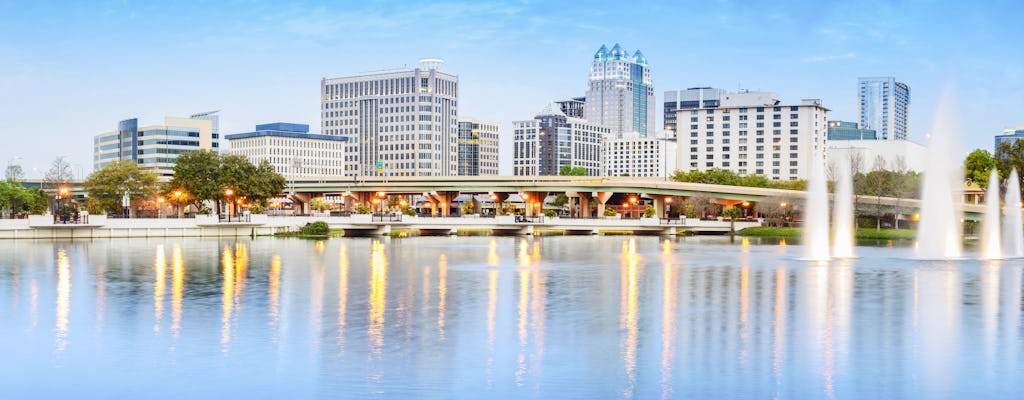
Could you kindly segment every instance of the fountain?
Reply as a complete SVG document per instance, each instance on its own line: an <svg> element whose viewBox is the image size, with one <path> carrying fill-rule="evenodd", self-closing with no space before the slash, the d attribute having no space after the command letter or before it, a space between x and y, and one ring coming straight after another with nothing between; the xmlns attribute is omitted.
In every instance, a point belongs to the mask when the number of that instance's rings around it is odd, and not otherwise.
<svg viewBox="0 0 1024 400"><path fill-rule="evenodd" d="M1004 209L1005 213L1002 232L1004 256L1016 258L1024 257L1024 223L1022 221L1021 199L1019 178L1016 169L1012 169L1007 182L1007 189Z"/></svg>
<svg viewBox="0 0 1024 400"><path fill-rule="evenodd" d="M950 161L960 159L956 137L958 130L955 119L957 109L953 91L947 88L940 99L935 113L936 117L930 137L923 180L920 219L917 232L917 248L916 257L922 259L944 259L959 258L962 252L961 233L962 226L961 222L962 210L957 205L955 189L959 187L958 178L963 175L958 171L960 163Z"/></svg>
<svg viewBox="0 0 1024 400"><path fill-rule="evenodd" d="M853 173L849 158L842 158L839 162L833 198L834 205L833 210L833 226L835 233L833 252L832 256L836 258L854 258L854 228L853 217L854 213L852 177Z"/></svg>
<svg viewBox="0 0 1024 400"><path fill-rule="evenodd" d="M981 240L979 248L980 258L989 260L1002 258L1002 253L1000 239L1000 218L999 183L997 170L993 168L988 181L988 185L985 197L985 211L982 225Z"/></svg>
<svg viewBox="0 0 1024 400"><path fill-rule="evenodd" d="M803 221L803 237L804 259L817 261L830 259L828 199L827 186L825 175L825 165L823 155L820 151L815 151L813 163L810 167L811 172L808 186Z"/></svg>

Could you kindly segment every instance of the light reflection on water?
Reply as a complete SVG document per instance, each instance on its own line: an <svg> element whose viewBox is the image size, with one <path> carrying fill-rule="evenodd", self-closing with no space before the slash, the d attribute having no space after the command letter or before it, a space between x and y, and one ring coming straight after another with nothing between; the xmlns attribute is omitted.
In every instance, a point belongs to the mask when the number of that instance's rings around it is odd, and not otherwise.
<svg viewBox="0 0 1024 400"><path fill-rule="evenodd" d="M189 239L51 242L0 241L0 349L6 360L0 364L0 398L45 398L89 393L101 397L195 398L236 397L535 398L1010 398L1022 391L1022 260L930 262L908 260L912 248L861 247L859 259L816 263L795 260L802 250L798 244L758 239L552 236L337 239L316 242L278 239L232 240Z"/></svg>

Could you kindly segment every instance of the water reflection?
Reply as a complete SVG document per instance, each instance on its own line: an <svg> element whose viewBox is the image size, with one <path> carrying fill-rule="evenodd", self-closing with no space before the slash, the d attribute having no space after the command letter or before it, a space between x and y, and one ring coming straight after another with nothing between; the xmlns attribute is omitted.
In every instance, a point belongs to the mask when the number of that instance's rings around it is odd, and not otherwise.
<svg viewBox="0 0 1024 400"><path fill-rule="evenodd" d="M5 350L0 374L26 394L39 388L39 377L65 382L124 373L124 366L156 365L160 368L131 370L132 377L97 396L115 398L158 381L167 397L197 397L187 387L218 388L243 397L449 398L471 393L481 398L1013 398L1024 389L1017 377L1022 369L1022 295L1024 260L931 262L905 261L892 254L910 248L859 247L861 258L820 264L800 262L781 252L777 241L609 236L605 237L505 237L416 238L407 240L333 239L322 243L279 239L217 241L193 239L34 244L38 265L0 261L0 338L19 345ZM11 398L53 398L72 394L55 387L55 391ZM19 254L1 241L0 254ZM48 332L32 331L37 317Z"/></svg>
<svg viewBox="0 0 1024 400"><path fill-rule="evenodd" d="M70 262L67 256L65 249L62 248L57 250L57 278L56 319L56 325L55 329L56 337L56 347L55 352L59 353L64 351L68 344L69 317L71 308L71 279Z"/></svg>

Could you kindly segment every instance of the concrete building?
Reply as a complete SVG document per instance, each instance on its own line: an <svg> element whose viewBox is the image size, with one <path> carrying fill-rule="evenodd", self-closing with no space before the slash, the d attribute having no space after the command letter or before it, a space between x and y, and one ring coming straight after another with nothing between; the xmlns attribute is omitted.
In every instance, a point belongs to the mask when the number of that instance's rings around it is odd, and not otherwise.
<svg viewBox="0 0 1024 400"><path fill-rule="evenodd" d="M1015 128L1010 128L1004 129L1003 135L999 135L995 136L994 142L994 146L993 155L999 148L1002 142L1013 141L1024 139L1024 126L1020 126Z"/></svg>
<svg viewBox="0 0 1024 400"><path fill-rule="evenodd" d="M498 147L500 132L499 124L495 122L480 121L470 118L460 118L458 136L458 176L499 175L499 152Z"/></svg>
<svg viewBox="0 0 1024 400"><path fill-rule="evenodd" d="M347 77L321 79L321 133L346 137L348 141L344 162L344 175L361 176L451 176L457 174L458 150L458 76L443 72L443 59L423 59L417 68L372 73Z"/></svg>
<svg viewBox="0 0 1024 400"><path fill-rule="evenodd" d="M641 137L635 134L617 138L613 137L606 140L604 146L603 171L602 175L609 176L666 177L672 174L676 169L676 140L674 133L666 131L656 137Z"/></svg>
<svg viewBox="0 0 1024 400"><path fill-rule="evenodd" d="M859 123L861 128L875 130L881 140L904 140L908 139L909 124L910 88L905 83L897 82L894 77L869 77L867 78L859 78L858 90L859 98Z"/></svg>
<svg viewBox="0 0 1024 400"><path fill-rule="evenodd" d="M898 141L868 140L831 140L827 143L829 162L834 164L843 158L851 159L853 164L858 164L859 171L866 173L877 168L882 168L890 170L899 170L904 169L919 172L924 172L926 167L927 147L908 140ZM877 165L881 159L882 165Z"/></svg>
<svg viewBox="0 0 1024 400"><path fill-rule="evenodd" d="M875 131L871 129L861 129L858 124L854 122L840 121L828 121L828 140L874 140L878 139Z"/></svg>
<svg viewBox="0 0 1024 400"><path fill-rule="evenodd" d="M725 92L723 89L707 87L700 87L683 90L664 91L663 107L664 113L664 129L675 132L677 129L676 112L682 109L715 108L720 105L721 98Z"/></svg>
<svg viewBox="0 0 1024 400"><path fill-rule="evenodd" d="M119 122L116 130L102 133L94 137L94 169L99 169L117 160L137 162L141 169L156 172L161 180L169 180L173 175L173 168L179 154L189 151L205 150L218 150L219 146L213 135L214 119L207 118L197 119L173 117L165 117L163 125L139 126L137 118L123 120Z"/></svg>
<svg viewBox="0 0 1024 400"><path fill-rule="evenodd" d="M610 129L579 118L568 117L556 103L549 103L533 120L513 121L514 135L513 162L513 174L519 176L558 175L561 166L585 167L589 175L599 175L602 171L601 159L603 142L610 134Z"/></svg>
<svg viewBox="0 0 1024 400"><path fill-rule="evenodd" d="M655 131L655 101L653 85L647 60L639 50L631 55L617 43L609 50L603 44L594 56L590 72L584 112L585 119L593 124L610 128L613 135L618 136L629 133L637 133L641 136L653 135Z"/></svg>
<svg viewBox="0 0 1024 400"><path fill-rule="evenodd" d="M768 92L742 92L738 93L723 93L718 107L704 107L677 111L677 168L683 171L721 169L733 171L741 175L763 175L773 180L805 179L809 177L814 152L818 150L825 151L827 138L827 116L829 111L818 99L804 100L798 104L783 105L776 94Z"/></svg>
<svg viewBox="0 0 1024 400"><path fill-rule="evenodd" d="M230 134L225 136L229 143L229 153L246 156L253 164L258 164L263 160L269 161L276 171L289 179L306 176L337 176L344 175L344 161L346 137L334 135L310 134L308 124L279 123L258 124L253 132Z"/></svg>
<svg viewBox="0 0 1024 400"><path fill-rule="evenodd" d="M576 118L584 118L585 103L586 99L585 97L577 97L568 100L558 101L555 102L566 116Z"/></svg>

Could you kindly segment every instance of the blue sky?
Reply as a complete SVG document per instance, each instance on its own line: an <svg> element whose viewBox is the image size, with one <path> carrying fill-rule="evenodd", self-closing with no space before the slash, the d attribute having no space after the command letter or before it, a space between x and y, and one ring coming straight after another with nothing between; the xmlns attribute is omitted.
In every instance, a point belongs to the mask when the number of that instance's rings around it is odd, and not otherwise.
<svg viewBox="0 0 1024 400"><path fill-rule="evenodd" d="M911 139L922 143L932 126L937 96L946 87L953 87L959 99L961 141L965 148L992 148L992 136L1011 126L1024 125L1024 66L1019 23L1024 7L1016 2L876 1L823 2L731 1L633 1L572 2L550 1L465 2L343 1L334 2L182 1L0 2L0 116L4 122L2 161L22 164L30 177L39 176L57 155L65 155L86 174L91 170L93 135L113 129L119 119L138 117L141 124L160 124L162 118L221 108L221 133L244 132L259 123L279 121L305 123L319 131L319 79L414 65L421 56L446 58L446 71L460 76L460 115L501 122L507 144L512 120L529 119L550 100L584 95L589 62L599 45L619 43L628 50L642 49L650 64L660 111L663 91L698 86L775 91L786 103L818 97L832 110L831 119L856 120L856 77L893 76L911 86ZM510 154L502 152L502 164L509 172Z"/></svg>

